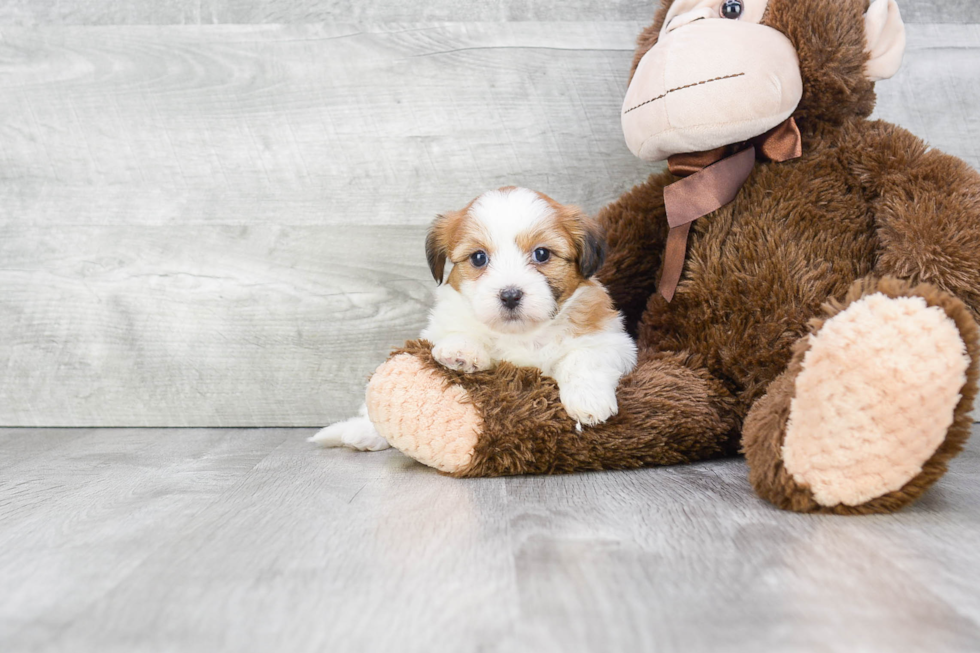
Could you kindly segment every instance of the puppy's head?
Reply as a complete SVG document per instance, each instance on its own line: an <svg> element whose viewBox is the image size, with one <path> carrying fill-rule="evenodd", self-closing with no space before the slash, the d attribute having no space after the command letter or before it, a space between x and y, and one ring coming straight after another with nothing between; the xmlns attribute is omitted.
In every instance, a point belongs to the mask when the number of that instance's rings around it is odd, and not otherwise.
<svg viewBox="0 0 980 653"><path fill-rule="evenodd" d="M545 195L527 189L508 187L484 193L462 210L438 216L429 230L426 245L429 266L436 281L442 284L447 260L453 264L447 282L469 301L477 317L490 328L500 332L519 333L532 329L553 318L576 289L596 273L604 259L604 244L597 224L577 207L561 205Z"/></svg>

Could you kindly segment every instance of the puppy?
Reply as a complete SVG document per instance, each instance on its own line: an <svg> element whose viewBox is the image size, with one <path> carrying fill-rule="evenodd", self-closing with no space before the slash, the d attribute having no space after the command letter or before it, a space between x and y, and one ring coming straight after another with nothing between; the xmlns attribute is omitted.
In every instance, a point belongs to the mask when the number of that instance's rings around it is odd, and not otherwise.
<svg viewBox="0 0 980 653"><path fill-rule="evenodd" d="M607 292L593 277L603 262L604 246L597 225L578 208L559 204L544 194L522 188L508 187L484 193L462 210L437 216L426 239L427 262L437 283L436 302L421 337L433 343L433 357L445 367L468 374L491 369L500 361L537 368L558 383L562 405L579 426L600 424L618 412L616 389L620 378L636 365L636 346L625 331L622 317L614 308ZM344 446L364 450L379 450L388 446L362 410L358 417L324 428L309 440L327 446ZM447 261L453 266L444 281Z"/></svg>

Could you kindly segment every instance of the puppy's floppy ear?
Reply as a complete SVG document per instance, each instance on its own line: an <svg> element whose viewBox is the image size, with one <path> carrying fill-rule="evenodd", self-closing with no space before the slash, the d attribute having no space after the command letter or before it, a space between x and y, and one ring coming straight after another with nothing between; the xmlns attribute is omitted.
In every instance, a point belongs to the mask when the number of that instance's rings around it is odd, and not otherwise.
<svg viewBox="0 0 980 653"><path fill-rule="evenodd" d="M439 285L443 284L445 265L448 255L448 247L444 237L448 220L446 216L439 214L433 221L427 233L425 248L428 265L432 275Z"/></svg>
<svg viewBox="0 0 980 653"><path fill-rule="evenodd" d="M605 260L606 248L604 237L602 231L597 222L580 210L576 209L574 219L577 226L573 231L577 255L577 264L582 277L588 279L598 272Z"/></svg>

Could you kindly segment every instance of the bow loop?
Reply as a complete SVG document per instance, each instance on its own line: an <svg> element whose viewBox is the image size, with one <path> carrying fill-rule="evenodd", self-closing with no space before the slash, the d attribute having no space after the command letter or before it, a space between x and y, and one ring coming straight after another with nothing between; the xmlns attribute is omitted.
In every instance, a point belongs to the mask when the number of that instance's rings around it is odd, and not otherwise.
<svg viewBox="0 0 980 653"><path fill-rule="evenodd" d="M767 159L776 162L783 162L802 156L802 140L800 132L795 120L791 117L773 129L752 141L761 155Z"/></svg>
<svg viewBox="0 0 980 653"><path fill-rule="evenodd" d="M733 201L751 173L757 156L773 161L782 162L802 156L802 138L794 119L791 117L775 128L745 143L717 148L711 151L673 155L668 160L668 167L671 173L683 178L664 188L665 208L670 229L665 250L662 275L658 288L661 295L669 302L673 296L682 273L689 230L693 221L715 211Z"/></svg>

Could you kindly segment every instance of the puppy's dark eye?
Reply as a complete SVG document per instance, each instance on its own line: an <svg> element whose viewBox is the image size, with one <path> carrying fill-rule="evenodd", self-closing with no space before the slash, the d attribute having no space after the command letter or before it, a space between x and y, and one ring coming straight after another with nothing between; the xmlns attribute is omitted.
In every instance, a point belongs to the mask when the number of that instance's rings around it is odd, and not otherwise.
<svg viewBox="0 0 980 653"><path fill-rule="evenodd" d="M721 17L728 19L738 19L742 13L743 5L741 0L725 0L721 8Z"/></svg>
<svg viewBox="0 0 980 653"><path fill-rule="evenodd" d="M534 250L533 255L535 262L539 263L543 263L548 261L551 255L550 249L542 248L538 248Z"/></svg>
<svg viewBox="0 0 980 653"><path fill-rule="evenodd" d="M481 250L475 252L470 255L470 260L473 266L477 268L482 268L487 264L488 260L487 254Z"/></svg>

